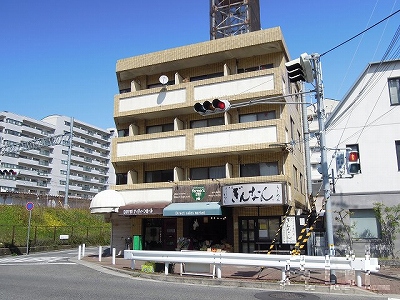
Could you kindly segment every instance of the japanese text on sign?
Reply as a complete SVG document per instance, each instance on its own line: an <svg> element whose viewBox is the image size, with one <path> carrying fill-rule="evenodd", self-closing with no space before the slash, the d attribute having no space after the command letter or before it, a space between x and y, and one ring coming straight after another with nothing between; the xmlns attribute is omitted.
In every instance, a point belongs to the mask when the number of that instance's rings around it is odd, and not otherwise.
<svg viewBox="0 0 400 300"><path fill-rule="evenodd" d="M282 183L270 183L268 184L249 184L226 186L223 187L223 205L235 206L236 205L271 205L284 204L283 190Z"/></svg>

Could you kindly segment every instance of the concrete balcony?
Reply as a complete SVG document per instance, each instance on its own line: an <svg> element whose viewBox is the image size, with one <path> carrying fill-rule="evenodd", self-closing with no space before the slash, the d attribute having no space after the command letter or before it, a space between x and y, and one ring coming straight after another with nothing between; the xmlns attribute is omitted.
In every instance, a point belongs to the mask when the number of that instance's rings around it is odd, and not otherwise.
<svg viewBox="0 0 400 300"><path fill-rule="evenodd" d="M270 120L253 123L250 127L248 123L232 124L228 125L185 130L181 130L170 132L150 134L113 139L113 149L117 149L113 153L112 162L132 161L161 160L171 158L182 158L182 153L185 153L185 158L190 159L201 156L221 156L226 154L239 153L247 153L263 151L281 151L281 147L277 146L279 143L277 130L280 120Z"/></svg>
<svg viewBox="0 0 400 300"><path fill-rule="evenodd" d="M249 74L236 74L194 82L183 83L160 88L160 87L136 91L124 94L115 95L115 104L114 117L118 118L121 123L129 122L132 115L137 119L144 118L142 119L173 116L193 113L193 106L195 102L213 99L215 98L236 100L238 94L243 99L248 99L280 94L281 92L275 90L275 78L274 69L260 71L260 75L249 77Z"/></svg>

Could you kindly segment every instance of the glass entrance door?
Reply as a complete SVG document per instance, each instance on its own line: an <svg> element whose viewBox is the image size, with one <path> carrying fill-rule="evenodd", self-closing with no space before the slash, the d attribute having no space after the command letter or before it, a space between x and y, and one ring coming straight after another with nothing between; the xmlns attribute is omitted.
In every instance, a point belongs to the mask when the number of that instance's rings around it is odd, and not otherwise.
<svg viewBox="0 0 400 300"><path fill-rule="evenodd" d="M253 253L256 248L255 232L256 228L256 220L254 219L241 219L240 222L240 252L243 253Z"/></svg>
<svg viewBox="0 0 400 300"><path fill-rule="evenodd" d="M275 245L280 244L280 236L279 231L280 219L277 217L244 217L239 219L239 230L240 234L239 238L240 242L240 253L254 253L254 251L264 251L269 250L273 240L275 240Z"/></svg>

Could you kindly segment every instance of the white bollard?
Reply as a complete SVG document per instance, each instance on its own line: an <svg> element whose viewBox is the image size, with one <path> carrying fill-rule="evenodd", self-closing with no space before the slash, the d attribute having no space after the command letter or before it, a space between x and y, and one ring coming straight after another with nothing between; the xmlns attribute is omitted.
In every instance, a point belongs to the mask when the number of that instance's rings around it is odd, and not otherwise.
<svg viewBox="0 0 400 300"><path fill-rule="evenodd" d="M115 259L116 255L116 248L113 248L112 251L112 264L115 265L116 261L116 257Z"/></svg>
<svg viewBox="0 0 400 300"><path fill-rule="evenodd" d="M362 287L362 272L360 270L356 270L355 272L356 280L356 284L358 287Z"/></svg>
<svg viewBox="0 0 400 300"><path fill-rule="evenodd" d="M85 244L82 244L82 257L86 256L85 255Z"/></svg>
<svg viewBox="0 0 400 300"><path fill-rule="evenodd" d="M81 260L81 245L79 245L78 250L78 260Z"/></svg>
<svg viewBox="0 0 400 300"><path fill-rule="evenodd" d="M102 246L99 246L99 251L98 256L99 262L101 262L102 256Z"/></svg>
<svg viewBox="0 0 400 300"><path fill-rule="evenodd" d="M167 262L165 262L164 271L165 275L168 275L169 263Z"/></svg>
<svg viewBox="0 0 400 300"><path fill-rule="evenodd" d="M222 278L222 265L220 264L216 264L216 274L217 278L220 278L218 279Z"/></svg>
<svg viewBox="0 0 400 300"><path fill-rule="evenodd" d="M133 259L131 259L131 267L130 267L133 271L135 268L135 260Z"/></svg>

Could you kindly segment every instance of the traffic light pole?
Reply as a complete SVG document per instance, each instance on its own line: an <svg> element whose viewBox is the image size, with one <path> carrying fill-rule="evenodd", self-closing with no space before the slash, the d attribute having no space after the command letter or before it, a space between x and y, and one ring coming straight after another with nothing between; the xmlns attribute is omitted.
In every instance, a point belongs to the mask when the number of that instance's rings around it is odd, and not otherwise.
<svg viewBox="0 0 400 300"><path fill-rule="evenodd" d="M317 114L319 129L319 138L321 158L321 168L323 183L323 187L325 207L325 211L326 231L328 243L329 255L334 257L335 251L333 235L333 224L331 203L330 194L330 188L328 168L327 151L325 135L325 115L324 96L323 91L322 70L321 65L320 58L319 54L312 54L312 59L314 63L316 92L317 108Z"/></svg>

